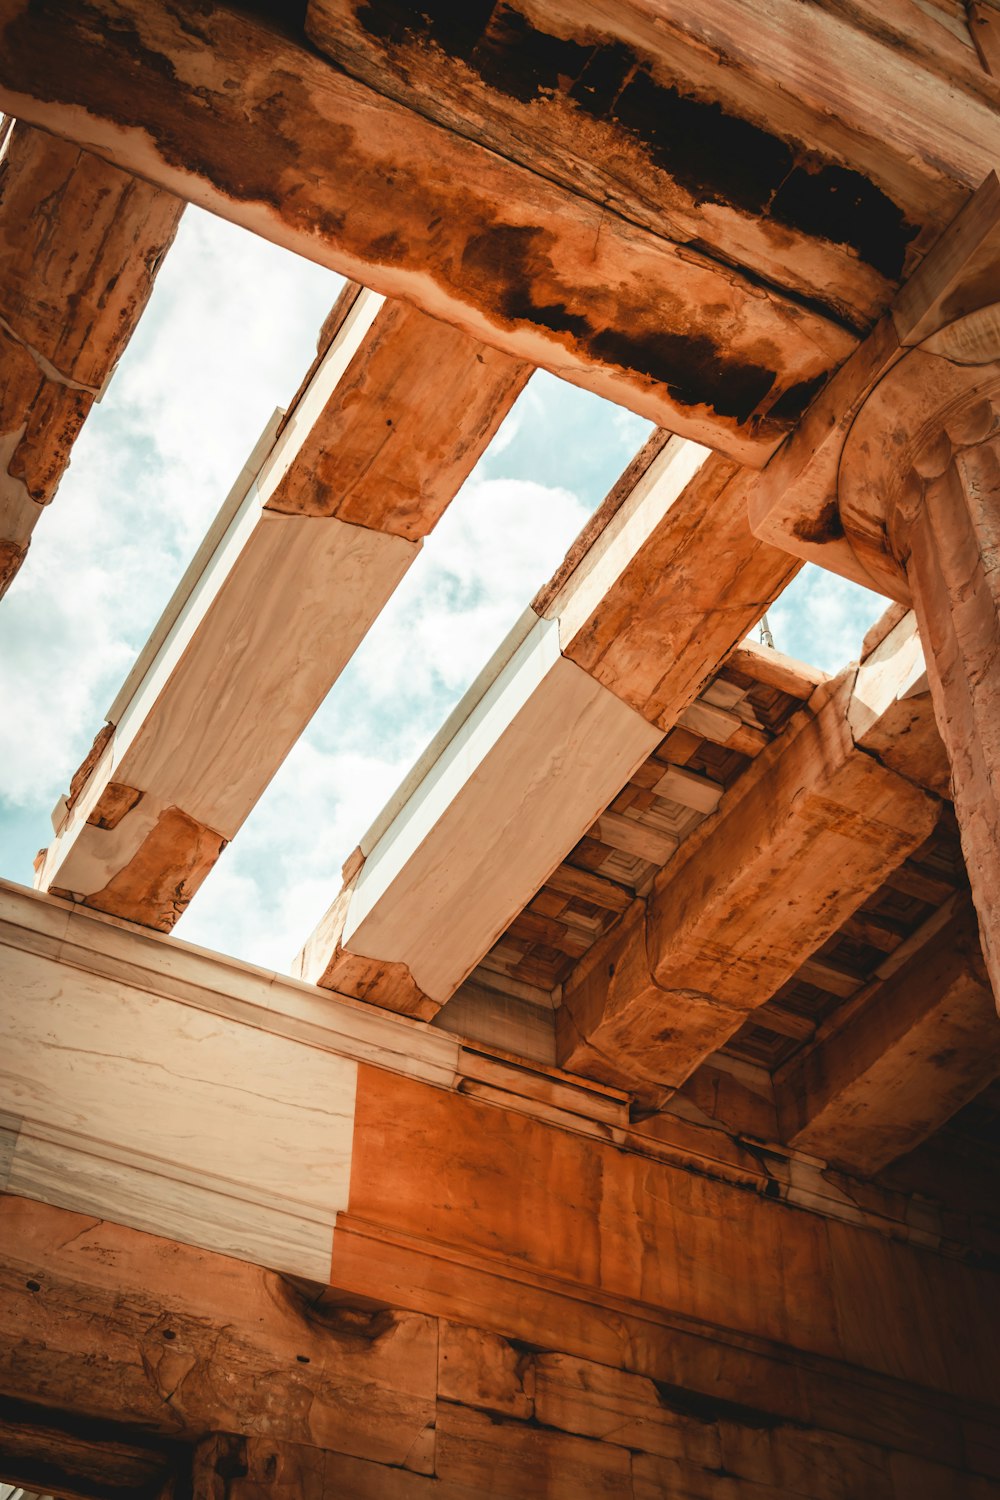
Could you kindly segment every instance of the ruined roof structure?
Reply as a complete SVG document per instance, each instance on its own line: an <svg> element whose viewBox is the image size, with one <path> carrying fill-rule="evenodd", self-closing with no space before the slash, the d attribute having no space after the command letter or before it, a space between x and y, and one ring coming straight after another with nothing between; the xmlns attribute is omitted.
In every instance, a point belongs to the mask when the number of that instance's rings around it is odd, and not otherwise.
<svg viewBox="0 0 1000 1500"><path fill-rule="evenodd" d="M15 577L35 528L60 527L59 483L79 434L139 319L187 201L347 277L298 392L263 434L59 802L33 889L0 882L0 1493L108 1500L980 1500L1000 1496L998 1253L1000 905L1000 7L995 0L229 0L0 0L0 527L3 583ZM358 847L285 976L180 941L171 930L340 675L537 367L654 422L655 430ZM886 608L852 662L829 675L755 641L755 626L807 561L880 592Z"/></svg>

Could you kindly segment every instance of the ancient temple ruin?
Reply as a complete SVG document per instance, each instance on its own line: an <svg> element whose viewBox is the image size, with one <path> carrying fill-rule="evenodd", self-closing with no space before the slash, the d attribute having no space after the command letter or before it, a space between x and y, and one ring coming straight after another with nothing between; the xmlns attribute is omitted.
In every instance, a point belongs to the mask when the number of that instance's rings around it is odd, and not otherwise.
<svg viewBox="0 0 1000 1500"><path fill-rule="evenodd" d="M38 526L60 526L58 486L77 436L137 324L187 201L347 276L299 391L263 434L61 799L33 888L0 883L0 1483L71 1500L983 1500L1000 1495L1000 1152L1000 179L1000 4L992 0L179 0L0 0L0 579L11 582ZM654 421L656 430L358 847L289 975L269 973L171 936L177 921L347 664L537 367ZM833 677L755 641L760 619L807 560L884 594L887 611Z"/></svg>

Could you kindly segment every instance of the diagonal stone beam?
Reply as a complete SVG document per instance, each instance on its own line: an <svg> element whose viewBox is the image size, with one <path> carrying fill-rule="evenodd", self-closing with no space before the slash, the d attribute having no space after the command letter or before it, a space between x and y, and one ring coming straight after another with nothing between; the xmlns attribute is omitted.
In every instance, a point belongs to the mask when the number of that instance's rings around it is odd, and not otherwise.
<svg viewBox="0 0 1000 1500"><path fill-rule="evenodd" d="M160 0L5 0L0 9L0 104L225 217L391 296L403 297L485 341L621 403L655 422L759 467L786 435L819 385L856 345L856 330L770 278L742 274L720 244L703 251L698 237L680 228L672 238L666 200L652 230L601 196L583 196L555 180L542 162L531 168L389 99L323 58L292 22L280 30L235 7Z"/></svg>
<svg viewBox="0 0 1000 1500"><path fill-rule="evenodd" d="M1000 1074L1000 1024L981 952L974 914L967 903L958 905L947 921L866 998L863 1007L852 1006L846 1020L785 1069L776 1093L784 1138L795 1147L869 1176L923 1142Z"/></svg>
<svg viewBox="0 0 1000 1500"><path fill-rule="evenodd" d="M885 744L887 724L913 720L913 705L904 698L923 672L910 651L889 652L877 670L853 667L817 688L809 702L721 800L716 812L695 830L657 877L647 899L637 899L623 920L587 957L567 986L557 1020L560 1065L660 1096L680 1085L769 998L931 831L938 817L938 799L865 748ZM934 726L926 690L922 699L924 717Z"/></svg>
<svg viewBox="0 0 1000 1500"><path fill-rule="evenodd" d="M530 368L406 306L349 285L324 328L320 355L288 413L270 424L116 700L90 754L55 813L56 836L39 868L37 885L115 915L168 931L252 808L418 552L421 542L468 475L530 374Z"/></svg>
<svg viewBox="0 0 1000 1500"><path fill-rule="evenodd" d="M83 422L105 388L148 301L158 269L172 241L184 202L81 149L21 122L7 120L0 149L0 595L6 589L24 559L35 524L55 494Z"/></svg>
<svg viewBox="0 0 1000 1500"><path fill-rule="evenodd" d="M297 959L298 972L312 982L426 1018L435 1014L588 829L797 569L793 559L753 540L745 519L745 471L695 445L660 433L638 454L568 558L440 733L345 868L345 887Z"/></svg>

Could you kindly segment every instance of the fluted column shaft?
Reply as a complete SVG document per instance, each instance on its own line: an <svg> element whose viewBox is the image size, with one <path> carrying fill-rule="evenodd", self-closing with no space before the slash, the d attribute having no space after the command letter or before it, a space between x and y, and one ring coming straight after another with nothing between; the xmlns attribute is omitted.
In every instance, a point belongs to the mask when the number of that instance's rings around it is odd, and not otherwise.
<svg viewBox="0 0 1000 1500"><path fill-rule="evenodd" d="M841 517L855 552L882 587L913 604L919 626L936 720L950 758L953 796L988 970L1000 1006L1000 331L995 309L987 309L944 329L902 359L874 390L851 430L841 461L839 491Z"/></svg>

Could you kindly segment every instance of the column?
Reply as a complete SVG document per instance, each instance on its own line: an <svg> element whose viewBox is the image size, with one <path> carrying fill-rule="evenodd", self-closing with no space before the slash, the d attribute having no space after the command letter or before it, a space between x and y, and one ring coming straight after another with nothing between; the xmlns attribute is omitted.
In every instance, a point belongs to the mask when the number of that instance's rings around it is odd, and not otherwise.
<svg viewBox="0 0 1000 1500"><path fill-rule="evenodd" d="M985 954L995 996L1000 997L1000 521L1000 305L994 304L947 326L901 359L878 385L854 423L844 449L839 476L840 513L848 539L869 572L888 592L913 601L924 649L935 716L950 759L954 800Z"/></svg>

